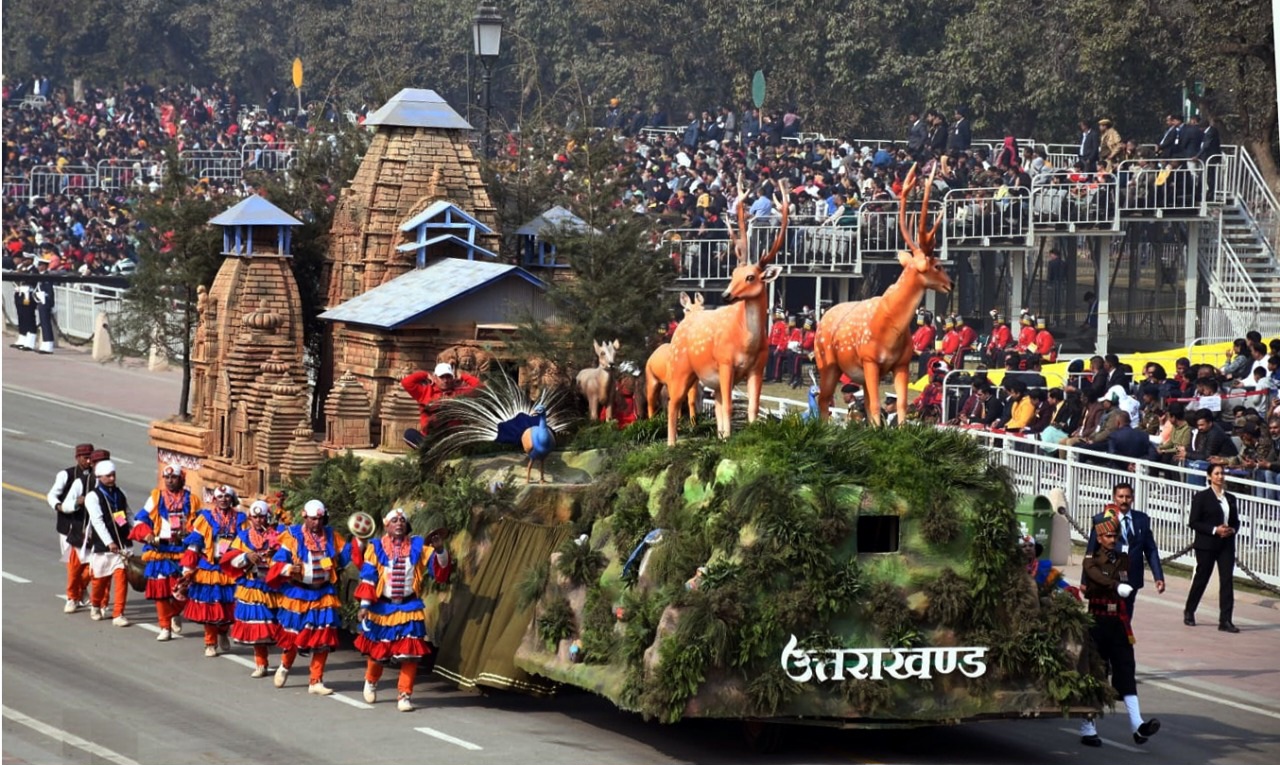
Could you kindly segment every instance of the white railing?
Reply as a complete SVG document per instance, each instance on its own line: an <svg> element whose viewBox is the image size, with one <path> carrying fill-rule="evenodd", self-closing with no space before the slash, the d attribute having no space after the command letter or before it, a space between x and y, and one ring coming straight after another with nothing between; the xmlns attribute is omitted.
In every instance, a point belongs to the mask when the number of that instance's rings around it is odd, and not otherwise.
<svg viewBox="0 0 1280 765"><path fill-rule="evenodd" d="M1120 216L1124 218L1175 218L1180 219L1204 217L1208 213L1203 186L1204 163L1192 160L1174 167L1164 161L1142 159L1122 162L1117 172L1120 185L1118 204Z"/></svg>
<svg viewBox="0 0 1280 765"><path fill-rule="evenodd" d="M1071 182L1069 173L1055 172L1050 175L1034 179L1031 190L1031 226L1038 234L1053 231L1069 233L1085 230L1119 232L1120 222L1116 201L1119 193L1119 176L1109 175L1104 178L1093 177L1086 183Z"/></svg>
<svg viewBox="0 0 1280 765"><path fill-rule="evenodd" d="M862 204L857 213L857 242L860 258L876 257L882 259L897 257L895 253L907 249L906 244L902 237L899 224L899 201L871 201ZM944 207L941 201L931 198L928 212L930 224L944 215ZM918 219L911 213L918 213L921 208L916 203L908 211L908 226Z"/></svg>
<svg viewBox="0 0 1280 765"><path fill-rule="evenodd" d="M153 161L103 160L98 163L96 170L96 186L104 190L125 190L137 185L145 186L153 180L160 181L162 176L161 163Z"/></svg>
<svg viewBox="0 0 1280 765"><path fill-rule="evenodd" d="M1248 217L1252 220L1263 240L1274 254L1280 234L1280 207L1274 194L1262 176L1250 154L1244 151L1240 151L1234 164L1235 170L1231 179L1233 191L1237 201Z"/></svg>
<svg viewBox="0 0 1280 765"><path fill-rule="evenodd" d="M271 172L280 172L289 168L296 154L296 147L291 144L277 142L269 144L262 141L248 141L241 148L242 168L246 170L256 169Z"/></svg>
<svg viewBox="0 0 1280 765"><path fill-rule="evenodd" d="M861 274L861 262L854 237L855 228L814 225L789 225L782 248L772 262L793 272L801 267L806 274L830 272L851 275ZM659 245L660 251L669 253L680 279L705 280L729 279L737 263L733 245L726 229L720 228L701 233L696 229L670 229L664 232ZM780 231L778 225L751 225L749 229L749 250L755 258L768 251Z"/></svg>
<svg viewBox="0 0 1280 765"><path fill-rule="evenodd" d="M65 336L79 340L91 340L95 329L95 321L98 313L106 313L110 319L120 311L125 288L80 283L82 284L54 284L54 316L57 327ZM7 281L3 285L3 309L5 322L15 326L17 322L14 298L16 283Z"/></svg>
<svg viewBox="0 0 1280 765"><path fill-rule="evenodd" d="M1032 246L1032 232L1030 220L1030 191L1025 188L1002 186L997 188L974 188L948 191L944 197L943 260L948 259L947 252L948 248L969 249L996 247L1000 249L1023 248Z"/></svg>
<svg viewBox="0 0 1280 765"><path fill-rule="evenodd" d="M233 150L189 150L179 153L179 160L184 173L196 179L207 179L212 182L226 181L237 182L243 177L243 160L240 152Z"/></svg>
<svg viewBox="0 0 1280 765"><path fill-rule="evenodd" d="M97 174L95 168L84 166L68 166L61 171L49 168L36 168L30 172L28 192L31 196L45 198L61 194L86 194L97 188Z"/></svg>

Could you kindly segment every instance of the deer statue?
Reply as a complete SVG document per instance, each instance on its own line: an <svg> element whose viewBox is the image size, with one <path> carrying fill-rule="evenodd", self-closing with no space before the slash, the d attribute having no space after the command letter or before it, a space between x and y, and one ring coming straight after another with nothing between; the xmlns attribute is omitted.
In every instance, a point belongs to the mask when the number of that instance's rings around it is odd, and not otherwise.
<svg viewBox="0 0 1280 765"><path fill-rule="evenodd" d="M864 300L839 304L828 310L820 319L815 340L815 357L819 378L819 408L822 419L828 418L833 394L842 373L864 386L868 423L880 424L879 384L883 374L892 371L897 401L898 424L906 423L909 366L912 357L911 328L919 302L928 288L948 295L952 289L952 281L938 264L934 251L940 219L928 226L928 201L934 178L932 172L925 186L921 210L918 216L918 235L914 240L907 224L906 200L918 181L914 165L905 182L899 207L899 226L908 251L899 251L898 258L903 268L900 278L880 296Z"/></svg>
<svg viewBox="0 0 1280 765"><path fill-rule="evenodd" d="M620 341L616 339L611 343L600 343L593 340L593 347L597 356L597 367L581 370L576 377L578 389L587 400L591 423L597 422L600 411L603 407L605 420L610 419L612 414L613 378L611 371L615 361L616 352L620 346Z"/></svg>
<svg viewBox="0 0 1280 765"><path fill-rule="evenodd" d="M738 225L736 233L726 218L738 263L722 296L730 303L720 308L690 313L677 328L671 340L671 357L668 367L668 444L675 445L679 407L691 389L700 383L716 390L717 433L727 439L731 431L733 386L742 379L747 380L748 422L754 422L757 416L767 357L768 285L780 275L782 268L770 264L783 247L788 220L788 205L783 205L779 232L769 251L754 264L749 261L749 234L746 216L746 189L740 174L737 202ZM780 196L786 201L787 189L784 180L780 185Z"/></svg>
<svg viewBox="0 0 1280 765"><path fill-rule="evenodd" d="M656 348L650 356L645 365L646 388L646 401L649 418L655 416L661 406L661 392L667 385L668 368L671 354L671 343L663 343ZM693 312L704 310L705 296L701 293L695 293L692 299L686 292L680 292L680 301L686 318ZM696 421L697 386L692 386L688 395L688 413L691 421Z"/></svg>

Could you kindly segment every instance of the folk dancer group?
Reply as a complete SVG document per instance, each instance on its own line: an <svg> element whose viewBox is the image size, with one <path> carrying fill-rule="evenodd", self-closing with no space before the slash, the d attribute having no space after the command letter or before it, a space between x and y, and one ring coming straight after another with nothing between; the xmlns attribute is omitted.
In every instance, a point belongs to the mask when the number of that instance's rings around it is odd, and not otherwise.
<svg viewBox="0 0 1280 765"><path fill-rule="evenodd" d="M318 498L305 503L302 523L288 527L272 521L268 503L256 499L245 512L237 510L239 499L232 487L220 486L213 491L213 506L205 509L186 485L182 466L170 464L162 470L162 485L151 493L143 508L131 517L127 498L116 483L116 468L108 453L85 443L75 448L76 464L58 473L47 499L56 516L63 557L68 570L65 613L76 613L88 599L92 620L104 619L110 593L114 625L127 628L131 623L124 613L128 590L125 570L135 542L142 542L146 598L155 602L162 643L182 634L182 618L204 625L204 655L211 658L229 650L232 642L254 648L254 679L269 674L269 646L278 645L283 655L274 675L274 686L283 688L299 654L310 656L309 694L331 695L323 677L328 654L338 646L341 621L337 588L340 572L350 564L359 569L360 628L355 645L367 658L363 698L373 704L385 664L399 664L397 709L413 711L411 699L419 662L429 657L432 650L420 591L429 579L446 584L453 569L441 529L424 537L412 534L405 510L396 507L384 516L385 534L371 541L365 549L327 526L327 509Z"/></svg>

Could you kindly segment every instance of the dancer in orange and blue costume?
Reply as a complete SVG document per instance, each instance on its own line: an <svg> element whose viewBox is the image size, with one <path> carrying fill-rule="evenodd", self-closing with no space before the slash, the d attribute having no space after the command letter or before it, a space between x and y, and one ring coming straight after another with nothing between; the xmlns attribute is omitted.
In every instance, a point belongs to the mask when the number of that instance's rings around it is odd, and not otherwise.
<svg viewBox="0 0 1280 765"><path fill-rule="evenodd" d="M327 696L334 692L323 684L323 674L329 651L337 647L341 620L336 586L340 571L349 564L362 565L360 548L326 526L327 509L319 499L311 499L304 505L304 523L286 528L280 537L280 544L267 574L267 586L279 589L277 616L279 626L278 641L284 652L281 665L274 676L274 686L282 688L299 652L310 653L309 694Z"/></svg>
<svg viewBox="0 0 1280 765"><path fill-rule="evenodd" d="M184 580L187 584L186 601L183 614L186 619L204 625L204 655L211 658L230 650L228 632L234 618L236 580L222 569L221 560L247 522L246 514L235 509L239 499L231 487L222 484L213 491L213 507L201 510L192 521L191 530L184 540L186 548L180 561Z"/></svg>
<svg viewBox="0 0 1280 765"><path fill-rule="evenodd" d="M367 663L363 693L365 701L372 704L376 701L376 687L386 663L399 662L398 699L397 708L403 712L413 711L411 698L419 661L431 654L420 588L429 577L442 584L447 583L453 567L448 551L443 545L443 532L438 530L427 537L410 535L411 527L404 509L394 508L384 516L385 535L372 541L364 553L365 559L355 596L360 602L360 631L355 642L356 648L366 655Z"/></svg>
<svg viewBox="0 0 1280 765"><path fill-rule="evenodd" d="M155 602L160 630L157 640L163 642L181 634L180 608L175 599L175 587L181 579L181 558L185 549L184 541L194 517L201 510L201 502L185 486L185 473L179 465L171 463L162 470L162 486L152 491L143 509L136 514L129 538L145 543L142 556L146 581L144 597Z"/></svg>
<svg viewBox="0 0 1280 765"><path fill-rule="evenodd" d="M269 646L278 642L279 627L276 614L278 593L266 585L266 573L273 556L279 548L280 526L271 521L271 509L265 500L254 500L248 511L249 525L242 529L221 559L223 572L236 580L234 600L234 620L229 631L231 642L253 646L256 665L250 676L256 678L264 677L269 671Z"/></svg>

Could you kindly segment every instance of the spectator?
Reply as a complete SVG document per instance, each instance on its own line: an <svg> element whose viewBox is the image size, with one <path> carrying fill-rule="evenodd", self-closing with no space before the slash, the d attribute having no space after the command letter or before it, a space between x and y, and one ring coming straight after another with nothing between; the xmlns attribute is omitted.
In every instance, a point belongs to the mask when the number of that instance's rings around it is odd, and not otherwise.
<svg viewBox="0 0 1280 765"><path fill-rule="evenodd" d="M1079 123L1081 134L1078 157L1084 171L1088 173L1093 173L1097 172L1100 155L1100 138L1097 129L1092 126L1091 121L1082 119Z"/></svg>
<svg viewBox="0 0 1280 765"><path fill-rule="evenodd" d="M1178 458L1182 460L1187 468L1197 471L1206 470L1210 464L1221 464L1238 454L1237 448L1225 431L1218 425L1213 412L1201 409L1195 414L1195 430L1192 434L1188 446L1177 453ZM1204 476L1192 475L1189 481L1195 485L1204 485Z"/></svg>

